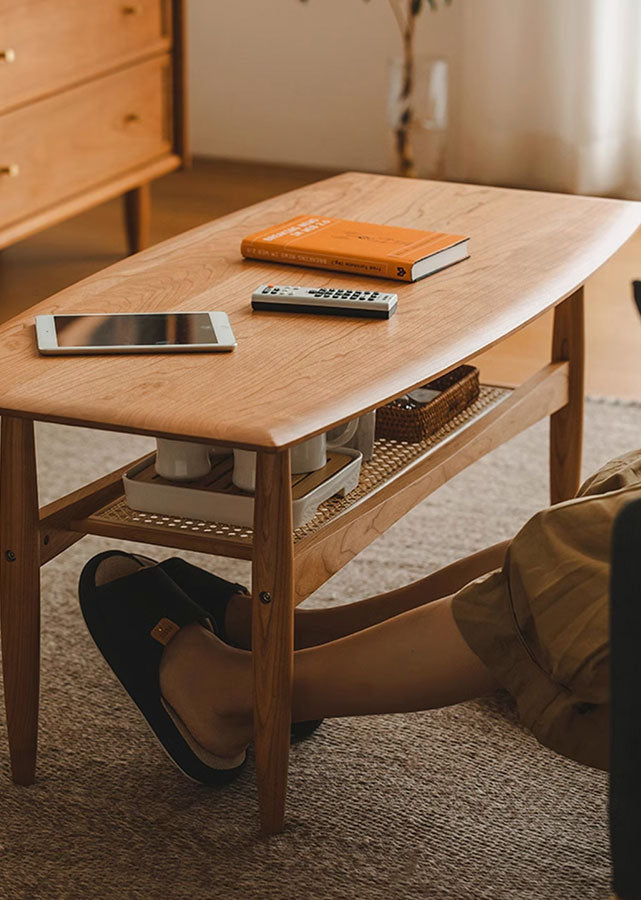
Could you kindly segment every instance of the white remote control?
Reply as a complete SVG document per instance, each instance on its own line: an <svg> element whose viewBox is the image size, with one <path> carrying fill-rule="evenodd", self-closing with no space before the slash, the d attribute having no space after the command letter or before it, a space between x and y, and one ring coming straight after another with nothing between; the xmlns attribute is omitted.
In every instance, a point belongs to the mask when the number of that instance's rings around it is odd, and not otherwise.
<svg viewBox="0 0 641 900"><path fill-rule="evenodd" d="M349 288L307 288L298 286L269 285L265 284L260 286L252 295L252 308L256 310L268 310L377 318L388 319L396 310L398 298L396 294L367 290L353 290Z"/></svg>

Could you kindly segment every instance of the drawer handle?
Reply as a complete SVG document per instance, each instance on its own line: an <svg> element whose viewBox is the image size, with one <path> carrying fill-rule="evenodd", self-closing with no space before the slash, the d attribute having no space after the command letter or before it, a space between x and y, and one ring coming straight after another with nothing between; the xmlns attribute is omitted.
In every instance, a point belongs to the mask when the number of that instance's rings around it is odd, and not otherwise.
<svg viewBox="0 0 641 900"><path fill-rule="evenodd" d="M7 165L0 166L0 175L4 175L11 178L19 176L20 170L19 165L15 163Z"/></svg>
<svg viewBox="0 0 641 900"><path fill-rule="evenodd" d="M132 16L135 15L140 15L142 12L142 6L139 4L129 4L123 6L122 9L123 14Z"/></svg>
<svg viewBox="0 0 641 900"><path fill-rule="evenodd" d="M125 114L124 119L125 124L137 123L141 121L140 115L134 112L129 113Z"/></svg>
<svg viewBox="0 0 641 900"><path fill-rule="evenodd" d="M11 48L4 50L0 50L0 61L7 63L11 63L15 61L16 56L15 51Z"/></svg>

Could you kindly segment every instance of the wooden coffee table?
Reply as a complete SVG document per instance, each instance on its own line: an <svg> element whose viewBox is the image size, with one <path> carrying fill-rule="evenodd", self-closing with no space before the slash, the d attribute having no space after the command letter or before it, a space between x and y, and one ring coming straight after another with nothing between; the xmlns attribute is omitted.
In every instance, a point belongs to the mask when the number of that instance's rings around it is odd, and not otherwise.
<svg viewBox="0 0 641 900"><path fill-rule="evenodd" d="M583 282L629 238L641 222L641 204L636 203L347 173L226 216L123 261L58 294L0 328L0 597L4 683L13 780L26 786L35 779L39 672L39 568L88 533L252 560L256 762L262 830L276 833L283 825L288 762L293 660L293 608L414 506L463 468L543 417L551 415L550 467L552 503L571 497L579 485L583 391ZM39 510L34 449L34 419L247 448L258 450L254 529L135 514L123 503L120 469ZM432 442L416 447L379 443L367 477L346 502L331 503L308 527L292 532L289 447L378 406L477 355L555 305L551 362L513 392L485 388L479 403ZM413 285L242 260L238 251L242 236L303 212L468 234L471 258ZM232 354L44 358L37 353L34 330L35 313L166 310L225 309L240 343ZM262 282L360 286L398 290L398 312L388 321L251 312L250 293Z"/></svg>

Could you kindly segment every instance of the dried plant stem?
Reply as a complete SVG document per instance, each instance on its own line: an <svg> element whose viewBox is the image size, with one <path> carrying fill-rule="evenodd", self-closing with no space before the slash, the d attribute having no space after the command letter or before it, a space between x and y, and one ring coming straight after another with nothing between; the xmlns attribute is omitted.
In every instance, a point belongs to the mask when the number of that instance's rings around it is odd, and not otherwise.
<svg viewBox="0 0 641 900"><path fill-rule="evenodd" d="M400 93L398 100L399 106L399 113L398 120L395 130L395 140L399 174L408 177L416 177L416 170L411 145L411 129L413 122L413 95L415 71L414 41L416 21L416 16L412 10L412 0L405 0L405 10L402 9L401 0L389 0L393 12L397 20L401 33L403 53L402 58L402 81Z"/></svg>

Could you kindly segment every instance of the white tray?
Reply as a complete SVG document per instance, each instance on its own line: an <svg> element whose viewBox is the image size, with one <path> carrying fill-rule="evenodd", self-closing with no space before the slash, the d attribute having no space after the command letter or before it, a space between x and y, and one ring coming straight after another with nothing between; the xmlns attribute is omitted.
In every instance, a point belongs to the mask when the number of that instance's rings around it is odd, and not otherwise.
<svg viewBox="0 0 641 900"><path fill-rule="evenodd" d="M238 489L231 482L233 458L229 455L214 457L212 473L201 480L187 484L172 483L155 474L155 456L136 466L122 477L127 504L136 511L244 526L253 527L254 496ZM336 494L346 495L358 485L362 456L359 451L349 448L328 452L328 465L321 471L302 476L293 476L293 529L305 524L315 516L320 504Z"/></svg>

